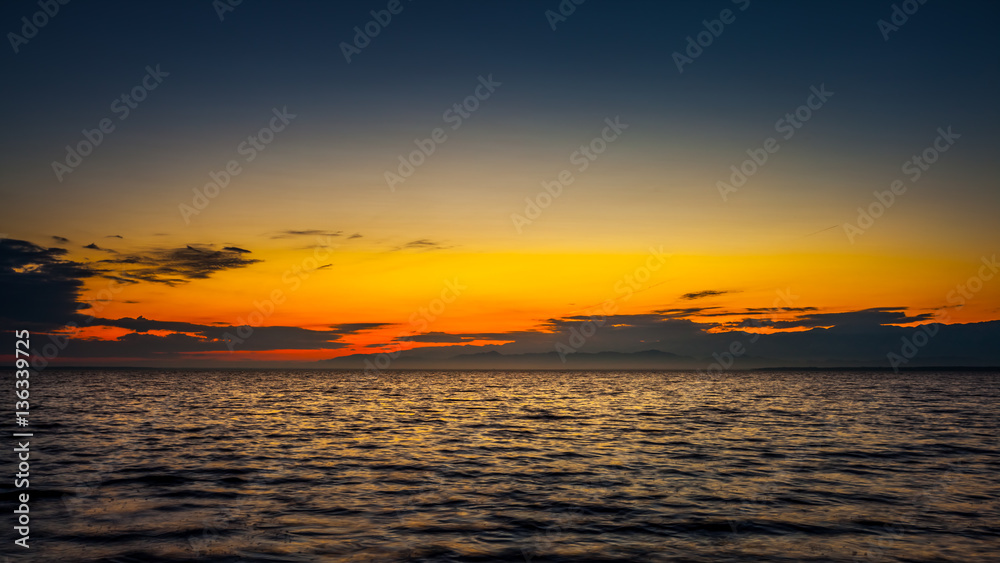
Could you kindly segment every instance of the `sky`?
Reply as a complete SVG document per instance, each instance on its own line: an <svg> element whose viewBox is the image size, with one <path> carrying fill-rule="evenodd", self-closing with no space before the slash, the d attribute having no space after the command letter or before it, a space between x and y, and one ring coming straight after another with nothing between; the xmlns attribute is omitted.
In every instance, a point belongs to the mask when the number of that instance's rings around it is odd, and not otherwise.
<svg viewBox="0 0 1000 563"><path fill-rule="evenodd" d="M1000 200L994 162L999 152L997 4L983 1L793 3L746 0L702 2L502 2L194 0L170 3L13 1L2 4L4 148L0 153L0 332L32 331L37 365L400 367L410 358L444 366L454 356L491 352L578 361L590 354L656 351L684 358L685 367L772 365L995 365L1000 323L1000 276L996 280Z"/></svg>

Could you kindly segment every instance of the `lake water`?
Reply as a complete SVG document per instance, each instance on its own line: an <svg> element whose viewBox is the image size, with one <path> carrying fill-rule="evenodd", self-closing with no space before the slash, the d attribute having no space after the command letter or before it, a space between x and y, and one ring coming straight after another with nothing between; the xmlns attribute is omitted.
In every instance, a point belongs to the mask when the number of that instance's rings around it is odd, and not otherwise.
<svg viewBox="0 0 1000 563"><path fill-rule="evenodd" d="M140 562L179 561L956 561L1000 561L1000 449L998 445L1000 373L759 372L709 375L681 372L396 372L374 380L347 371L47 370L32 377L31 549L13 546L10 525L5 526L3 553L13 561L69 561ZM2 462L13 475L13 453Z"/></svg>

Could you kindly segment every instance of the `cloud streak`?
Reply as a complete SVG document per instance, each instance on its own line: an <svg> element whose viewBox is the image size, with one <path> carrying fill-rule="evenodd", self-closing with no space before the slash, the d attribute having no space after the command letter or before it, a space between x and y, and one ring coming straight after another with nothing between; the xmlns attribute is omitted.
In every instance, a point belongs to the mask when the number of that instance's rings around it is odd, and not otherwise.
<svg viewBox="0 0 1000 563"><path fill-rule="evenodd" d="M393 249L393 251L412 250L422 250L426 251L446 249L450 247L438 242L427 239L418 239L406 243Z"/></svg>
<svg viewBox="0 0 1000 563"><path fill-rule="evenodd" d="M159 249L141 253L128 254L114 259L101 260L98 264L117 267L112 271L105 269L101 272L107 277L130 283L147 282L174 286L198 279L205 279L216 273L228 270L243 268L261 261L245 257L250 251L236 247L226 247L221 250L216 250L206 247L188 245L182 248Z"/></svg>
<svg viewBox="0 0 1000 563"><path fill-rule="evenodd" d="M679 297L683 300L694 300L731 293L728 291L706 290L701 292L687 293Z"/></svg>
<svg viewBox="0 0 1000 563"><path fill-rule="evenodd" d="M338 237L342 235L342 231L330 231L315 229L309 229L305 230L285 230L271 236L272 239L278 239L308 236L333 237Z"/></svg>

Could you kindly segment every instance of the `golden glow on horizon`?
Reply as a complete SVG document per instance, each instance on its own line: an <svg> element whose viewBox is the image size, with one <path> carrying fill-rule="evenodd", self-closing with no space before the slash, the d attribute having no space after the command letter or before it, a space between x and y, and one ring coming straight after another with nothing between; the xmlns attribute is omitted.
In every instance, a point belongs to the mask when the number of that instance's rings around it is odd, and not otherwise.
<svg viewBox="0 0 1000 563"><path fill-rule="evenodd" d="M456 334L543 330L547 319L602 313L608 303L616 314L641 314L672 309L714 308L685 317L699 323L735 322L748 317L740 313L747 308L816 307L815 313L845 312L877 307L910 307L908 315L931 312L948 305L948 293L978 270L976 262L924 257L834 254L791 254L719 256L665 255L662 259L651 253L471 253L452 250L359 252L335 247L318 256L315 249L301 247L296 250L271 249L251 254L263 262L173 287L148 283L116 286L121 289L95 315L106 318L143 317L153 320L224 326L253 324L326 330L343 323L388 323L384 326L345 336L342 341L350 346L338 349L224 353L219 357L237 359L245 357L321 358L377 351L399 337L428 332ZM987 284L963 309L950 309L949 323L996 320L1000 288ZM84 297L95 300L109 285L108 279L89 279ZM123 336L122 329L92 328L82 333L88 337L107 339ZM716 290L722 294L687 300L685 294ZM780 311L773 318L784 321L804 312ZM405 342L402 349L440 344ZM755 332L772 332L767 328L750 328ZM497 343L480 339L475 344Z"/></svg>

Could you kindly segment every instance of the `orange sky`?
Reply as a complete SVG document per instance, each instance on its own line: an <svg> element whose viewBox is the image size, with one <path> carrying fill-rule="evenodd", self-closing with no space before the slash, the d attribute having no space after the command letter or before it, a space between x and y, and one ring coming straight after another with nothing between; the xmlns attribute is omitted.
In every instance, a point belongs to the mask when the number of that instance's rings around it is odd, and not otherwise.
<svg viewBox="0 0 1000 563"><path fill-rule="evenodd" d="M341 323L388 323L383 327L348 336L349 347L331 350L213 353L225 358L318 359L372 351L368 346L389 343L393 338L426 332L473 333L539 330L548 319L598 313L610 302L616 314L641 314L690 306L717 307L712 313L732 312L732 316L689 315L693 321L739 321L743 309L771 307L814 307L823 312L843 312L885 306L907 307L916 312L929 312L949 305L949 293L978 273L980 262L970 259L854 254L800 254L696 255L652 252L616 253L470 253L457 249L382 250L356 249L343 236L319 238L295 237L295 249L286 241L252 254L263 262L172 287L148 283L126 285L99 278L88 280L84 299L108 298L92 312L102 318L136 317L201 324L296 326L319 330ZM949 322L973 322L999 319L996 303L1000 302L1000 284L987 284L963 307L949 309ZM94 328L78 335L90 338L117 338L130 331L118 328ZM686 301L682 295L713 290L722 294ZM777 319L794 317L788 312L776 314ZM504 340L474 340L477 345ZM405 343L403 349L429 344ZM310 242L331 245L308 248Z"/></svg>

